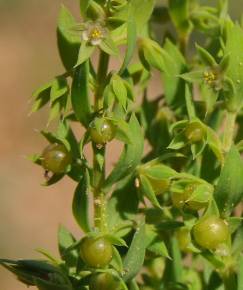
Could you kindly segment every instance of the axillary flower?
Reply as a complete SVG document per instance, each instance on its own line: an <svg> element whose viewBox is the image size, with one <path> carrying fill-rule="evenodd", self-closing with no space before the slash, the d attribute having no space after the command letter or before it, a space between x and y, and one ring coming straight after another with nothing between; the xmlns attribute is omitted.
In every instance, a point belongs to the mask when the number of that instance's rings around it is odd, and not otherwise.
<svg viewBox="0 0 243 290"><path fill-rule="evenodd" d="M205 71L203 75L204 80L208 85L212 85L212 83L216 81L217 77L216 73L212 71Z"/></svg>
<svg viewBox="0 0 243 290"><path fill-rule="evenodd" d="M105 37L106 39L107 34L107 30L101 22L88 22L84 24L84 28L82 34L82 38L83 40L88 42L92 45L95 46L100 44Z"/></svg>

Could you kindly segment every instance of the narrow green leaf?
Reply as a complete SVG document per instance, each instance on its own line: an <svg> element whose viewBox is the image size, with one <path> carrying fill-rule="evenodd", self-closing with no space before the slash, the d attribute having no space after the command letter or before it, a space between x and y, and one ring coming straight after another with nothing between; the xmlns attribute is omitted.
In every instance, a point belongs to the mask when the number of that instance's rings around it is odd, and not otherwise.
<svg viewBox="0 0 243 290"><path fill-rule="evenodd" d="M89 72L89 62L87 61L76 68L75 71L73 79L71 94L71 97L73 109L76 117L83 125L88 126L90 119L91 109L90 107L88 82Z"/></svg>
<svg viewBox="0 0 243 290"><path fill-rule="evenodd" d="M138 198L135 187L133 178L129 178L119 182L107 204L107 214L108 218L107 219L110 232L114 232L117 236L122 237L126 235L130 231L133 224L132 220L134 219L136 214L138 210ZM129 198L129 204L127 201Z"/></svg>
<svg viewBox="0 0 243 290"><path fill-rule="evenodd" d="M124 178L134 172L134 171L136 167L139 163L141 159L143 153L144 141L142 131L138 121L135 115L132 115L130 119L129 124L131 132L132 140L131 144L127 144L124 149L119 160L110 174L106 180L104 184L104 188L103 188L105 191L109 189L114 183Z"/></svg>
<svg viewBox="0 0 243 290"><path fill-rule="evenodd" d="M123 81L120 77L116 76L113 76L111 83L113 90L114 93L118 101L122 106L125 110L126 109L127 99L127 91L126 87L123 82Z"/></svg>
<svg viewBox="0 0 243 290"><path fill-rule="evenodd" d="M120 69L119 74L122 74L127 67L131 60L136 47L136 36L137 38L136 23L134 17L130 11L129 16L129 18L127 24L127 46L126 53L124 58L123 63ZM131 12L131 9L130 10Z"/></svg>
<svg viewBox="0 0 243 290"><path fill-rule="evenodd" d="M86 14L86 12L88 8L91 1L92 0L79 0L80 4L80 10L82 15L85 16Z"/></svg>
<svg viewBox="0 0 243 290"><path fill-rule="evenodd" d="M166 53L164 59L166 68L166 72L162 75L165 93L166 102L173 108L180 108L185 105L185 82L178 76L186 71L187 71L187 67L186 62L178 47L173 43L167 39L164 46L164 49Z"/></svg>
<svg viewBox="0 0 243 290"><path fill-rule="evenodd" d="M76 189L75 192L72 206L73 214L77 222L84 232L90 232L91 230L89 220L89 205L90 183L90 179L88 169L86 169L85 172L83 179L81 180Z"/></svg>
<svg viewBox="0 0 243 290"><path fill-rule="evenodd" d="M45 105L49 102L50 98L51 86L52 88L53 81L51 81L36 90L32 95L34 99L35 99L31 109L31 113L33 113L39 110Z"/></svg>
<svg viewBox="0 0 243 290"><path fill-rule="evenodd" d="M66 79L62 77L56 77L52 84L50 95L51 102L53 102L55 101L62 96L68 92L68 85Z"/></svg>
<svg viewBox="0 0 243 290"><path fill-rule="evenodd" d="M226 29L226 37L225 54L229 54L230 56L228 67L226 71L226 76L233 81L233 84L235 88L235 93L232 97L233 109L237 111L239 106L242 105L243 80L243 56L238 52L243 50L243 31L239 24L233 24L230 20L225 23Z"/></svg>
<svg viewBox="0 0 243 290"><path fill-rule="evenodd" d="M145 25L149 19L151 15L155 4L155 0L131 0L132 12L132 14L135 20L138 34L142 33L146 25Z"/></svg>
<svg viewBox="0 0 243 290"><path fill-rule="evenodd" d="M57 35L59 52L63 63L65 68L69 70L74 66L77 61L78 53L81 41L81 37L72 33L72 28L75 26L76 22L74 18L71 14L69 10L63 5L62 4L59 16L58 23Z"/></svg>
<svg viewBox="0 0 243 290"><path fill-rule="evenodd" d="M144 241L145 237L145 224L146 223L142 222L141 223L138 227L135 234L134 235L132 242L126 255L124 259L123 266L124 264L124 269L125 275L124 273L123 280L128 281L135 277L140 270L143 264L145 255L145 245Z"/></svg>
<svg viewBox="0 0 243 290"><path fill-rule="evenodd" d="M217 65L217 64L213 56L205 49L197 44L196 43L196 48L199 55L202 61L206 66L213 67Z"/></svg>
<svg viewBox="0 0 243 290"><path fill-rule="evenodd" d="M235 206L241 201L243 194L243 166L242 162L241 157L237 149L233 146L227 155L225 161L224 165L221 172L218 183L215 190L214 197L217 203L221 216L225 217L230 215Z"/></svg>
<svg viewBox="0 0 243 290"><path fill-rule="evenodd" d="M123 265L121 257L119 251L115 248L117 247L113 247L113 257L111 262L111 266L115 268L118 272L122 273L123 269Z"/></svg>
<svg viewBox="0 0 243 290"><path fill-rule="evenodd" d="M180 34L182 34L182 36L187 35L191 30L191 24L189 20L189 1L187 0L170 0L168 1L169 5L169 12L173 22Z"/></svg>
<svg viewBox="0 0 243 290"><path fill-rule="evenodd" d="M194 119L196 117L195 110L192 97L192 92L188 85L186 85L185 90L185 98L187 110L188 116L190 120Z"/></svg>
<svg viewBox="0 0 243 290"><path fill-rule="evenodd" d="M198 83L203 81L203 71L199 70L200 71L193 71L179 75L181 78L191 83L193 83L198 82Z"/></svg>

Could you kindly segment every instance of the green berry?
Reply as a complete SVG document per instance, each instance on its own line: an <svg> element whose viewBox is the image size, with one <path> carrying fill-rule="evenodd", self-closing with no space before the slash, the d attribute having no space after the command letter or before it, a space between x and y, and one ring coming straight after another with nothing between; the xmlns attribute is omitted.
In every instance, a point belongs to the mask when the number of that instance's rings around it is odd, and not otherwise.
<svg viewBox="0 0 243 290"><path fill-rule="evenodd" d="M196 224L194 226L192 230L193 236L194 239L197 244L203 248L210 249L215 249L221 244L225 243L227 240L229 236L229 230L228 226L225 222L224 220L215 216L211 216L204 219L203 219Z"/></svg>
<svg viewBox="0 0 243 290"><path fill-rule="evenodd" d="M185 129L185 136L187 140L191 143L197 143L203 140L205 133L204 129L201 124L197 122L193 122L188 124Z"/></svg>
<svg viewBox="0 0 243 290"><path fill-rule="evenodd" d="M109 273L96 273L98 274L93 274L90 279L89 290L120 290L120 284L121 284L118 278Z"/></svg>
<svg viewBox="0 0 243 290"><path fill-rule="evenodd" d="M71 155L67 150L65 146L61 144L53 143L55 144L51 144L45 148L42 154L42 165L45 170L58 174L64 173L67 169L68 166L71 162Z"/></svg>
<svg viewBox="0 0 243 290"><path fill-rule="evenodd" d="M108 265L110 262L112 258L113 250L112 245L108 240L104 238L86 237L82 240L80 251L81 257L86 264L90 267L97 268L102 268Z"/></svg>
<svg viewBox="0 0 243 290"><path fill-rule="evenodd" d="M89 126L90 128L90 135L93 142L97 144L106 144L106 143L111 141L115 136L116 132L116 129L112 122L110 120L103 118L95 118L91 123Z"/></svg>

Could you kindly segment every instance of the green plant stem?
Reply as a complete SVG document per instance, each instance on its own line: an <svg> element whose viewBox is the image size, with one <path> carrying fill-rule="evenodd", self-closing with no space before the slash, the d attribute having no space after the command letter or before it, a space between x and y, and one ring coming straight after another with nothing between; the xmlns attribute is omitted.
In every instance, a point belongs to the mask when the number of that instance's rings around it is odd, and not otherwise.
<svg viewBox="0 0 243 290"><path fill-rule="evenodd" d="M237 118L237 113L235 112L231 112L227 111L226 115L226 119L224 131L223 142L223 149L226 154L230 149L232 145L234 137L235 126L236 116Z"/></svg>
<svg viewBox="0 0 243 290"><path fill-rule="evenodd" d="M106 198L104 194L101 189L103 182L105 178L105 146L101 147L97 147L97 144L93 143L92 145L93 151L93 184L94 206L94 223L95 227L99 229L102 233L107 231L106 206ZM101 51L100 56L97 75L97 83L96 90L94 98L94 108L97 113L103 109L103 95L104 85L108 69L109 59L109 55Z"/></svg>

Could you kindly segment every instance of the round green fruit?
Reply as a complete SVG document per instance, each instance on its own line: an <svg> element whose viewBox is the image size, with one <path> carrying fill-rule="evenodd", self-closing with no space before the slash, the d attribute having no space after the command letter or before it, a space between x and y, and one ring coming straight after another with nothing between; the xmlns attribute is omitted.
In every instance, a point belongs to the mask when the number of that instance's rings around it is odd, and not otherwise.
<svg viewBox="0 0 243 290"><path fill-rule="evenodd" d="M120 290L120 284L121 284L118 278L109 273L96 273L98 274L93 274L90 279L89 289L92 290Z"/></svg>
<svg viewBox="0 0 243 290"><path fill-rule="evenodd" d="M185 136L187 140L191 143L197 143L203 140L205 133L205 131L201 124L196 122L192 122L194 123L189 123L185 129Z"/></svg>
<svg viewBox="0 0 243 290"><path fill-rule="evenodd" d="M97 268L102 268L108 265L110 262L112 258L113 250L112 245L108 240L104 238L86 237L82 240L80 248L80 253L81 257L86 264L90 267Z"/></svg>
<svg viewBox="0 0 243 290"><path fill-rule="evenodd" d="M115 136L116 132L116 129L113 123L110 121L104 118L96 118L90 123L89 128L90 126L90 135L93 142L97 144L106 144L106 143L111 141Z"/></svg>
<svg viewBox="0 0 243 290"><path fill-rule="evenodd" d="M65 172L68 166L71 162L71 156L70 152L68 152L65 146L61 144L53 143L55 144L51 144L45 148L42 154L42 165L45 170L50 171L56 174L60 174Z"/></svg>
<svg viewBox="0 0 243 290"><path fill-rule="evenodd" d="M203 248L210 249L215 249L221 244L225 243L227 240L229 236L229 230L228 226L225 222L224 220L215 216L211 216L204 219L203 219L196 224L194 226L192 230L193 237L196 243Z"/></svg>

